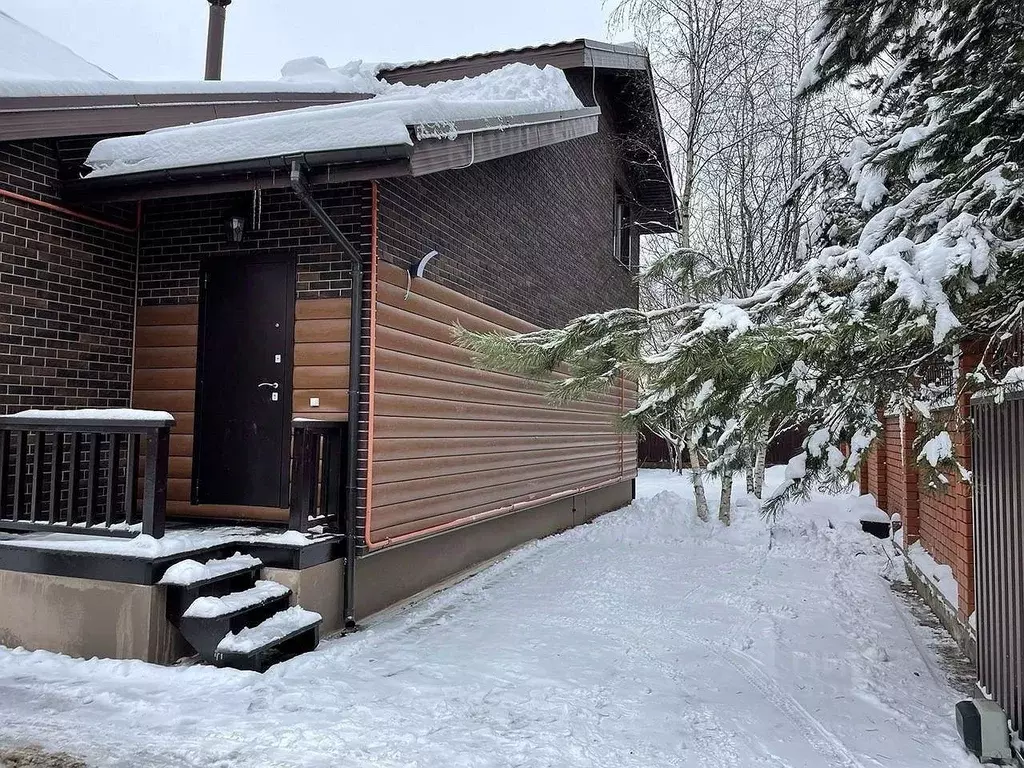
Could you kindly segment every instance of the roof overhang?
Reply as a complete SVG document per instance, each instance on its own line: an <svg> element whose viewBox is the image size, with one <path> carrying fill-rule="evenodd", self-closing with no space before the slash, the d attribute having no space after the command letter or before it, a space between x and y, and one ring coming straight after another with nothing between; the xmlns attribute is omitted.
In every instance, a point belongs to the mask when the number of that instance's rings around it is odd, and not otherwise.
<svg viewBox="0 0 1024 768"><path fill-rule="evenodd" d="M344 103L370 98L370 94L352 94L316 91L260 91L250 92L141 93L82 96L34 96L0 97L0 141L61 137L128 134L222 118L238 117L322 105Z"/></svg>
<svg viewBox="0 0 1024 768"><path fill-rule="evenodd" d="M318 185L401 176L419 176L467 167L474 164L594 134L598 129L600 108L585 108L569 112L547 113L506 118L459 121L411 128L412 143L308 153L283 154L234 162L83 178L65 183L61 193L65 199L110 202L200 195L231 191L289 186L291 164L298 159L308 171L310 183Z"/></svg>
<svg viewBox="0 0 1024 768"><path fill-rule="evenodd" d="M621 125L626 138L623 154L631 169L643 227L650 233L671 232L678 229L678 204L650 61L645 51L630 45L617 45L584 39L573 41L456 57L442 60L398 65L381 69L380 76L387 81L421 85L446 80L476 76L515 62L557 67L564 70L593 69L620 89L619 100L628 106L620 111L627 114Z"/></svg>
<svg viewBox="0 0 1024 768"><path fill-rule="evenodd" d="M541 66L550 65L563 69L590 68L643 71L648 67L648 58L645 52L635 47L610 44L581 38L572 41L455 57L441 60L398 65L382 68L378 74L387 81L423 85L439 81L479 75L512 63L520 62Z"/></svg>

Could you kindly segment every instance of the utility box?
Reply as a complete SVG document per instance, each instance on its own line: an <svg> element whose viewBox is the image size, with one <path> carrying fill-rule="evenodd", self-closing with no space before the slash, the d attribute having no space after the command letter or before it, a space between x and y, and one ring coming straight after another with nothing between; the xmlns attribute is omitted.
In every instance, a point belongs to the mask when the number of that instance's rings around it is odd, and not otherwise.
<svg viewBox="0 0 1024 768"><path fill-rule="evenodd" d="M1009 733L1007 716L1000 706L994 702L986 699L971 699L958 702L956 706L956 722L958 731L966 748L982 763L997 763L1002 764L1011 762L1013 756L1009 741Z"/></svg>

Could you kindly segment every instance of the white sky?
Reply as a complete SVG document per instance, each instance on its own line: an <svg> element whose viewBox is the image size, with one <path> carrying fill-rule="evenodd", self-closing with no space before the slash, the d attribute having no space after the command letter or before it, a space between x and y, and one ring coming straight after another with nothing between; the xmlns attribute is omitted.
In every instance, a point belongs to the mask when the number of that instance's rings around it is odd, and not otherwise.
<svg viewBox="0 0 1024 768"><path fill-rule="evenodd" d="M601 0L235 0L227 9L224 79L277 79L281 64L290 59L318 54L334 67L353 59L393 62L432 58L584 37L606 40L623 38L608 34ZM203 77L208 11L207 0L0 0L0 9L71 48L80 55L122 79L195 79Z"/></svg>

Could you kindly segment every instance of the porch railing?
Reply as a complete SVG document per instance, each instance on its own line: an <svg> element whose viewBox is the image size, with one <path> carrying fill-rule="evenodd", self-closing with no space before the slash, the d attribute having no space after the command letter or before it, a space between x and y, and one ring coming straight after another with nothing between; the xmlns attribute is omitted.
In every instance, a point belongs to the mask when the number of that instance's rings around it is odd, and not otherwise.
<svg viewBox="0 0 1024 768"><path fill-rule="evenodd" d="M127 537L144 533L158 538L164 536L165 526L169 446L169 433L174 419L104 417L95 411L66 411L50 413L43 411L0 417L0 531L55 531Z"/></svg>
<svg viewBox="0 0 1024 768"><path fill-rule="evenodd" d="M338 421L294 419L293 424L291 479L290 529L304 532L319 525L326 531L338 532L343 530L342 517L345 470L344 446L346 422Z"/></svg>

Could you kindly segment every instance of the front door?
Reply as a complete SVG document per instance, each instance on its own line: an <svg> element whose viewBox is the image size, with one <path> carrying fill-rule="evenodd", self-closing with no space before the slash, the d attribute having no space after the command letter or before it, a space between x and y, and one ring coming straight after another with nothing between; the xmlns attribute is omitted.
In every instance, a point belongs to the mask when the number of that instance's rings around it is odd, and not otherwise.
<svg viewBox="0 0 1024 768"><path fill-rule="evenodd" d="M207 259L201 270L200 318L192 485L192 503L286 508L287 504L288 445L292 398L291 389L296 264L294 259L249 256Z"/></svg>

